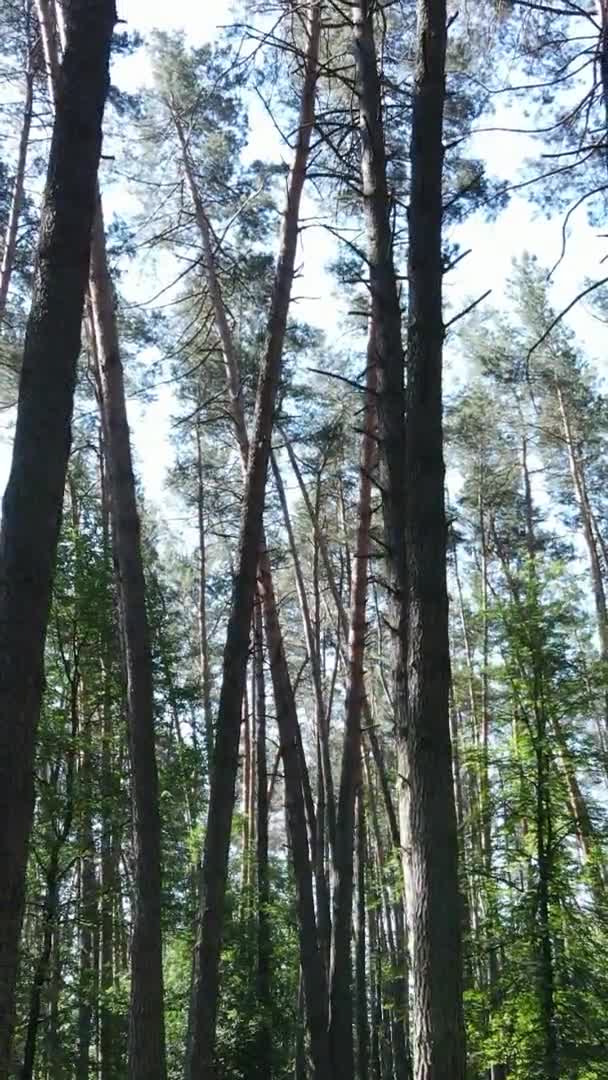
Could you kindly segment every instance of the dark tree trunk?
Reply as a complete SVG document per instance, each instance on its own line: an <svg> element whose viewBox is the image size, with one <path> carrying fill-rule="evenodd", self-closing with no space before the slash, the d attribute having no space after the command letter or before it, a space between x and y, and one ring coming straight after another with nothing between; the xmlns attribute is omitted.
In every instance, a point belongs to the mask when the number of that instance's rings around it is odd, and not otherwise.
<svg viewBox="0 0 608 1080"><path fill-rule="evenodd" d="M74 791L76 742L79 732L79 712L78 705L80 682L76 658L74 658L74 669L70 681L70 704L71 728L65 775L65 802L63 818L59 827L54 823L48 832L51 838L48 863L46 871L46 888L43 906L42 929L42 942L35 968L30 997L22 1067L19 1074L20 1080L32 1080L36 1059L36 1052L45 984L49 979L53 942L57 933L59 914L59 892L61 880L60 858L71 831L74 814ZM59 782L60 764L53 769L51 785L56 788Z"/></svg>
<svg viewBox="0 0 608 1080"><path fill-rule="evenodd" d="M356 931L356 1019L357 1041L357 1080L369 1080L370 1050L366 958L366 860L367 854L364 795L360 788L358 796L357 831L357 908Z"/></svg>
<svg viewBox="0 0 608 1080"><path fill-rule="evenodd" d="M43 684L43 655L70 442L71 418L88 266L103 112L108 86L108 60L115 17L114 0L73 0L69 8L66 50L62 70L42 214L33 299L26 332L11 472L4 498L0 539L0 858L2 885L0 892L0 1080L8 1074L20 932L23 913L25 874L33 811L33 757Z"/></svg>
<svg viewBox="0 0 608 1080"><path fill-rule="evenodd" d="M270 892L268 854L268 790L266 728L266 701L263 644L263 630L261 606L258 601L254 614L254 665L256 704L257 742L257 827L256 833L258 909L256 990L259 1012L256 1060L258 1080L270 1080L272 1068L271 1008L271 971L272 949L270 919Z"/></svg>
<svg viewBox="0 0 608 1080"><path fill-rule="evenodd" d="M301 968L315 1079L329 1078L329 1046L327 1036L327 985L317 929L313 890L313 880L306 825L306 807L312 796L305 797L305 789L310 787L307 775L294 696L286 663L279 660L277 654L282 647L275 604L264 605L269 666L271 671L284 770L285 796L287 826L295 877ZM312 815L311 838L315 842L315 822L314 807L307 812ZM268 585L262 578L261 584L263 591ZM285 677L288 684L281 683Z"/></svg>
<svg viewBox="0 0 608 1080"><path fill-rule="evenodd" d="M532 613L525 620L529 627L529 647L532 664L532 708L534 723L531 732L536 764L535 786L536 802L536 836L538 883L538 926L536 932L538 956L538 987L543 1045L543 1080L558 1080L561 1073L555 995L555 970L553 937L551 923L550 899L553 871L553 854L554 850L551 799L551 765L545 685L546 681L546 664L542 624L539 618L540 600L539 582L536 567L536 543L532 491L528 464L527 441L523 438L522 459L528 555L529 560Z"/></svg>
<svg viewBox="0 0 608 1080"><path fill-rule="evenodd" d="M374 6L366 0L359 0L354 9L354 33L361 150L361 171L371 295L371 311L375 332L376 359L378 374L377 401L378 430L387 581L392 619L394 662L394 708L398 745L398 764L399 827L394 823L392 832L399 835L404 882L409 896L408 834L408 767L405 743L407 691L406 653L407 649L407 595L405 547L405 421L404 356L401 306L393 255L392 214L388 185L381 91L374 34Z"/></svg>
<svg viewBox="0 0 608 1080"><path fill-rule="evenodd" d="M211 703L211 683L207 626L207 584L206 561L205 496L204 471L202 452L201 430L198 417L196 422L197 468L197 509L199 540L199 597L198 604L199 646L205 741L208 763L212 761L213 745L213 727Z"/></svg>
<svg viewBox="0 0 608 1080"><path fill-rule="evenodd" d="M334 861L334 899L332 929L332 953L330 1019L330 1040L333 1076L341 1080L352 1080L354 1069L351 937L353 899L353 879L356 795L361 783L361 719L365 695L364 678L364 664L368 570L370 553L371 507L371 480L375 457L375 395L376 391L375 326L371 319L367 359L365 422L361 452L358 521L352 587L348 654L348 683Z"/></svg>
<svg viewBox="0 0 608 1080"><path fill-rule="evenodd" d="M314 119L320 16L318 5L313 3L311 9L298 139L290 179L267 330L266 348L259 376L254 424L245 488L235 580L225 649L203 861L201 914L194 985L190 1074L193 1080L211 1080L215 1075L215 1040L219 985L219 966L223 929L228 857L235 793L242 700L245 686L251 619L256 586L256 570L262 533L264 501L274 410L282 362L283 347L294 272L298 232L299 210Z"/></svg>
<svg viewBox="0 0 608 1080"><path fill-rule="evenodd" d="M446 15L445 0L418 0L416 63L414 81L410 156L408 364L406 449L407 476L406 539L409 608L408 670L416 673L409 686L405 743L409 786L409 836L411 869L415 1072L416 1080L463 1080L465 1073L465 1044L462 1001L461 904L458 879L458 853L449 723L449 688L450 682L442 414L442 226L443 114L445 91Z"/></svg>
<svg viewBox="0 0 608 1080"><path fill-rule="evenodd" d="M158 778L156 761L153 676L139 517L137 507L123 377L114 306L114 294L108 267L101 203L99 199L93 229L89 286L99 384L121 623L126 665L129 742L134 820L135 855L134 912L131 952L131 992L129 1038L129 1080L163 1079L166 1069L163 993L161 914L161 850Z"/></svg>

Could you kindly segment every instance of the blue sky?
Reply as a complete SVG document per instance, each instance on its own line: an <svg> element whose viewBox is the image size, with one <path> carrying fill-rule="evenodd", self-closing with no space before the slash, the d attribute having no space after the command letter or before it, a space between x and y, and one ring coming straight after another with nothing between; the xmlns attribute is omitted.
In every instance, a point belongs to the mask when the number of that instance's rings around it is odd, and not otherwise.
<svg viewBox="0 0 608 1080"><path fill-rule="evenodd" d="M538 215L523 196L515 196L496 221L490 224L478 213L453 234L463 247L473 251L446 280L446 300L455 311L489 288L493 289L488 302L499 307L512 260L526 249L536 254L544 264L554 263L561 247L561 214L549 220ZM170 502L162 481L171 457L169 445L170 419L173 403L170 390L159 391L156 402L145 407L130 401L129 410L137 461L148 496L162 507L169 517L180 514L178 508ZM119 14L129 27L145 34L155 27L167 30L185 29L189 43L196 45L212 37L218 24L230 22L230 4L219 0L212 4L199 0L119 0ZM303 232L300 257L303 272L296 285L298 315L335 335L340 304L324 266L335 250L327 233L317 227ZM606 252L606 241L586 225L584 210L577 211L570 224L567 254L555 277L553 303L560 309L577 293L585 276L598 277L606 273L601 261ZM498 131L477 136L471 143L471 151L485 158L490 171L507 178L516 176L526 157L537 150L530 138ZM606 328L590 317L581 304L569 319L590 354L596 357L601 370ZM114 79L123 89L135 90L149 82L150 72L144 51L120 61L115 66ZM256 156L284 154L273 128L260 107L250 118ZM163 285L156 280L153 287L138 271L130 275L127 282L128 299L140 300ZM523 126L517 112L504 109L492 119L492 125ZM5 485L11 452L7 440L0 448L0 488ZM304 207L305 217L319 212L310 200ZM463 374L455 359L456 374ZM167 280L171 274L171 266L167 266Z"/></svg>

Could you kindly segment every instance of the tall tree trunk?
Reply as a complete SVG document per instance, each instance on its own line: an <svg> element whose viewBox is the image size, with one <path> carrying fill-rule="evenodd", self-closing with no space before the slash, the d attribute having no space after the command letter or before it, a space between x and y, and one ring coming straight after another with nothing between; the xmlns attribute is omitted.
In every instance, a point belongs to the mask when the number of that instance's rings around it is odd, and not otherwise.
<svg viewBox="0 0 608 1080"><path fill-rule="evenodd" d="M160 812L155 744L153 679L139 523L113 287L108 265L102 203L97 185L95 213L92 226L89 276L89 295L93 345L106 460L122 642L126 672L129 740L135 832L135 897L131 957L131 993L129 1039L129 1080L141 1080L151 1072L162 1080L166 1070L162 968ZM57 101L57 38L52 31L56 25L62 42L66 37L64 17L44 0L38 0L45 55L48 59L50 83Z"/></svg>
<svg viewBox="0 0 608 1080"><path fill-rule="evenodd" d="M197 457L196 461L197 475L197 508L199 543L199 598L198 602L199 648L202 689L205 742L208 764L212 761L213 745L213 728L211 702L211 685L207 623L206 547L205 508L205 490L200 421L197 415L196 428Z"/></svg>
<svg viewBox="0 0 608 1080"><path fill-rule="evenodd" d="M357 1041L357 1069L356 1073L358 1080L369 1080L370 1048L366 960L366 861L367 853L364 794L361 787L358 794L357 813L357 907L356 930L356 1019Z"/></svg>
<svg viewBox="0 0 608 1080"><path fill-rule="evenodd" d="M42 921L42 943L35 967L29 1006L22 1067L19 1074L20 1080L31 1080L34 1074L38 1034L40 1023L44 988L49 978L53 941L57 931L59 915L59 891L62 876L60 862L62 853L70 834L74 815L74 798L76 742L79 732L79 706L80 676L75 655L73 671L70 676L70 706L69 711L71 726L66 765L65 782L65 804L60 827L53 822L49 830L51 841L49 847L49 858L45 876L46 885ZM60 774L60 764L53 769L50 786L57 788Z"/></svg>
<svg viewBox="0 0 608 1080"><path fill-rule="evenodd" d="M34 1073L37 1046L43 1003L43 996L45 985L48 981L54 935L57 926L58 912L59 870L58 862L60 849L54 848L47 872L46 892L43 906L42 943L35 967L30 995L22 1064L19 1074L19 1080L32 1080Z"/></svg>
<svg viewBox="0 0 608 1080"><path fill-rule="evenodd" d="M294 271L298 232L299 210L315 113L315 100L321 12L317 3L311 4L297 145L288 186L287 205L284 218L268 322L265 354L260 370L240 532L236 573L224 656L202 873L202 898L193 1002L192 1042L190 1072L192 1080L212 1080L215 1074L215 1041L219 983L219 966L223 929L228 858L237 772L240 723L249 647L249 635L256 583L256 569L262 533L264 500L273 420ZM314 1048L318 1080L328 1074L321 1047Z"/></svg>
<svg viewBox="0 0 608 1080"><path fill-rule="evenodd" d="M130 750L135 844L135 898L131 956L131 992L129 1038L129 1080L143 1080L153 1075L162 1080L166 1071L163 993L161 914L161 831L157 766L156 761L153 676L141 539L121 361L112 284L108 266L101 199L98 199L93 229L89 287L99 385L112 524L114 538L120 614L126 663L129 743Z"/></svg>
<svg viewBox="0 0 608 1080"><path fill-rule="evenodd" d="M356 796L361 784L361 716L365 696L364 665L368 571L370 552L372 471L374 467L376 446L375 439L376 422L375 397L376 392L375 327L371 319L367 357L365 416L361 452L356 544L354 555L348 652L348 679L334 863L334 898L332 928L332 956L330 1006L330 1040L333 1075L341 1080L352 1080L354 1072L351 936L353 893L353 876Z"/></svg>
<svg viewBox="0 0 608 1080"><path fill-rule="evenodd" d="M536 566L536 545L532 491L528 463L527 440L524 436L522 450L522 464L526 521L526 534L530 571L532 618L525 623L529 625L529 647L532 663L532 685L531 692L534 723L531 733L536 765L535 785L536 805L536 845L538 884L538 927L536 932L538 952L538 985L543 1045L543 1077L547 1080L559 1080L560 1070L555 994L555 974L550 907L550 896L553 856L552 819L550 785L550 759L548 743L548 721L545 688L545 662L542 624L539 618L540 599L539 584Z"/></svg>
<svg viewBox="0 0 608 1080"><path fill-rule="evenodd" d="M256 1059L258 1080L270 1080L272 1069L271 1000L271 969L272 951L270 917L270 891L268 853L268 817L269 813L266 734L266 698L263 647L263 631L261 605L257 602L254 614L254 659L257 735L257 827L256 831L258 912L256 993L259 1011Z"/></svg>
<svg viewBox="0 0 608 1080"><path fill-rule="evenodd" d="M291 467L297 482L312 525L322 562L328 586L334 602L338 616L338 644L341 657L346 667L348 666L348 650L344 643L349 639L349 624L347 615L333 570L325 537L319 525L318 516L313 506L308 492L292 445L284 431L280 429L283 442L288 455ZM376 733L368 699L365 696L362 707L366 725L365 738L369 743L378 773L391 833L391 838L396 850L400 850L400 840L399 827L381 746Z"/></svg>
<svg viewBox="0 0 608 1080"><path fill-rule="evenodd" d="M100 788L101 803L100 874L100 938L99 987L100 991L99 1030L100 1080L114 1080L116 1055L114 1016L109 1001L114 982L114 963L115 929L114 910L117 888L117 852L118 844L114 819L115 780L119 769L114 770L113 752L112 679L112 635L107 627L104 637L100 667L102 684ZM111 558L110 512L103 446L103 434L100 429L99 438L100 447L99 461L104 565L106 573L110 574Z"/></svg>
<svg viewBox="0 0 608 1080"><path fill-rule="evenodd" d="M407 480L406 539L409 606L408 619L408 670L415 672L408 689L407 729L405 739L409 789L409 833L412 899L415 1073L417 1080L463 1080L465 1073L465 1043L462 1001L461 903L458 879L458 847L451 756L449 716L449 686L450 682L442 414L442 220L443 114L445 91L446 17L445 0L418 0L416 62L414 79L410 158L408 362L406 446Z"/></svg>
<svg viewBox="0 0 608 1080"><path fill-rule="evenodd" d="M310 845L315 875L318 939L325 969L325 978L329 980L330 930L330 893L325 864L325 822L327 820L330 852L334 854L336 839L336 822L335 801L328 735L328 717L322 684L321 661L313 628L304 579L292 525L283 481L275 456L271 454L272 469L293 561L297 589L303 621L307 651L311 667L315 700L317 739L319 754L319 788L321 796L316 815L313 809L313 798L305 793L310 839ZM283 650L281 645L275 652L280 656ZM304 749L302 745L301 754L304 759ZM319 808L322 816L319 822Z"/></svg>
<svg viewBox="0 0 608 1080"><path fill-rule="evenodd" d="M294 566L296 585L302 617L306 645L310 663L315 697L316 721L320 735L321 763L325 792L330 850L333 857L336 841L336 816L335 797L327 728L327 709L323 691L321 661L315 636L297 544L293 530L284 484L275 456L271 454L272 469Z"/></svg>
<svg viewBox="0 0 608 1080"><path fill-rule="evenodd" d="M79 787L83 804L80 827L80 842L81 846L80 873L79 944L80 950L78 1033L78 1053L76 1067L76 1080L88 1080L90 1069L91 1050L93 1038L94 1005L97 990L96 967L94 961L94 943L97 920L97 880L95 866L95 842L93 832L91 808L92 802L92 787L94 779L91 738L91 721L89 717L83 724L83 739L84 743L79 778Z"/></svg>
<svg viewBox="0 0 608 1080"><path fill-rule="evenodd" d="M309 785L301 740L301 734L291 686L282 686L283 677L290 677L286 664L278 662L278 650L283 646L277 630L276 606L264 605L269 665L272 677L284 772L286 810L288 831L295 878L301 965L315 1080L321 1080L330 1076L329 1047L327 1036L327 984L317 928L306 823L306 808L312 801ZM314 845L316 837L314 807L310 806L308 816L311 821L310 836ZM262 590L267 586L262 579ZM316 854L313 847L313 863Z"/></svg>
<svg viewBox="0 0 608 1080"><path fill-rule="evenodd" d="M316 818L284 643L280 624L271 568L263 529L258 559L258 592L264 611L264 624L269 655L273 656L272 673L283 750L290 754L296 745L300 763L302 792L299 784L289 795L288 804L295 807L304 797L306 816L295 811L288 819L295 829L307 821L316 881L319 918L318 938L326 970L329 938L329 894L324 865L324 842L317 835ZM174 103L170 101L169 106L180 144L185 173L193 204L203 252L206 277L224 362L231 413L246 481L250 447L242 395L240 366L216 268L210 225L196 180L181 119ZM321 715L322 770L326 788L331 793L327 800L330 837L332 844L335 834L335 812L325 713L323 704L317 654L309 632L308 639L310 657L316 674L317 705ZM317 983L317 975L308 971L310 958L315 954L304 942L305 932L300 926L304 986L309 987ZM310 629L307 601L297 558L294 562L305 624ZM307 859L296 868L299 894L308 906L309 886L299 875L306 874ZM283 505L288 531L290 524L280 473L273 462L277 487ZM306 839L305 835L290 846L294 858L305 855ZM310 1001L309 1017L315 1018L320 1008L319 994L315 994L314 1006ZM314 926L314 911L312 907L306 918L308 926ZM296 761L286 774L296 777Z"/></svg>
<svg viewBox="0 0 608 1080"><path fill-rule="evenodd" d="M604 668L604 679L608 681L608 612L605 587L596 537L594 517L587 493L587 487L583 467L577 452L568 410L562 387L556 376L554 382L564 437L575 498L581 518L585 543L588 552L601 658ZM608 688L605 695L604 723L608 732Z"/></svg>
<svg viewBox="0 0 608 1080"><path fill-rule="evenodd" d="M33 757L43 684L43 655L70 442L70 430L95 200L95 186L101 147L101 125L107 89L110 42L116 15L113 0L73 0L69 9L68 34L43 203L34 290L25 339L11 471L4 499L0 537L0 858L2 886L0 893L0 1080L8 1074L28 846L33 814Z"/></svg>
<svg viewBox="0 0 608 1080"><path fill-rule="evenodd" d="M408 822L408 764L405 743L407 691L406 655L407 651L407 594L405 548L405 426L404 353L402 335L402 315L393 254L392 211L388 187L381 90L374 34L374 5L367 0L358 0L353 9L353 18L361 151L361 171L371 297L371 313L375 331L376 360L378 373L377 406L387 583L393 624L395 726L398 737L397 773L398 777L400 847L406 896L410 896Z"/></svg>
<svg viewBox="0 0 608 1080"><path fill-rule="evenodd" d="M23 204L25 175L33 108L34 74L31 63L31 57L29 57L25 77L25 93L22 122L13 188L0 268L0 326L5 317L8 294L15 260L19 222Z"/></svg>

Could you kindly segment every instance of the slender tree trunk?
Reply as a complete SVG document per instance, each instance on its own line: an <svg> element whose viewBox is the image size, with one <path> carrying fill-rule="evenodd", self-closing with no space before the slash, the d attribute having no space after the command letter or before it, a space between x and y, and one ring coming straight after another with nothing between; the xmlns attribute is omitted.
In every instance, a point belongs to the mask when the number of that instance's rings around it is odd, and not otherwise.
<svg viewBox="0 0 608 1080"><path fill-rule="evenodd" d="M378 885L382 902L381 909L385 912L386 930L386 945L388 949L390 964L390 972L385 981L386 990L385 994L390 1011L393 1063L396 1080L411 1080L412 1072L410 1046L408 993L409 973L404 912L401 898L397 897L391 902L388 888L383 879L383 869L387 863L375 800L370 799L370 815L372 823L377 857Z"/></svg>
<svg viewBox="0 0 608 1080"><path fill-rule="evenodd" d="M575 497L581 517L584 538L588 553L591 573L591 582L595 608L601 658L604 668L604 678L608 681L608 612L603 575L594 526L594 516L589 502L583 469L577 454L567 406L559 380L555 377L554 382ZM605 696L604 723L608 732L608 689Z"/></svg>
<svg viewBox="0 0 608 1080"><path fill-rule="evenodd" d="M356 1019L357 1041L357 1080L369 1080L370 1056L370 1040L368 1008L366 957L366 834L364 792L360 787L358 795L357 832L357 907L356 930Z"/></svg>
<svg viewBox="0 0 608 1080"><path fill-rule="evenodd" d="M268 323L266 349L259 376L253 434L249 458L239 541L237 565L224 657L202 874L202 900L193 1001L192 1045L190 1071L192 1080L211 1080L215 1075L215 1040L219 985L219 966L223 927L228 858L235 790L241 710L246 674L251 620L256 584L256 568L262 533L263 508L274 410L282 361L283 347L294 272L298 232L299 210L314 119L320 23L320 9L316 2L310 7L310 15L298 139L288 187L288 193ZM328 1075L321 1046L312 1046L318 1080Z"/></svg>
<svg viewBox="0 0 608 1080"><path fill-rule="evenodd" d="M347 615L333 570L325 537L322 531L308 492L292 445L284 431L280 429L283 442L287 451L291 467L297 482L312 525L330 592L335 603L339 624L338 645L344 664L348 666L348 651L344 644L349 639L349 624ZM396 849L400 850L400 840L399 827L382 750L376 733L369 703L365 696L362 707L366 727L365 738L369 743L378 773L390 828L392 841Z"/></svg>
<svg viewBox="0 0 608 1080"><path fill-rule="evenodd" d="M36 1053L45 985L48 981L54 933L57 925L58 907L59 871L58 863L59 851L54 849L47 872L47 882L43 910L43 931L41 948L35 967L30 997L23 1055L23 1063L19 1073L19 1080L33 1080Z"/></svg>
<svg viewBox="0 0 608 1080"><path fill-rule="evenodd" d="M392 620L394 660L394 689L393 700L397 737L397 763L399 814L400 847L406 896L411 897L409 858L410 842L408 836L409 766L405 743L407 692L407 613L408 599L405 551L405 419L404 359L401 307L393 254L392 211L388 187L381 90L374 34L374 6L367 0L358 0L353 9L353 18L361 151L361 171L371 298L371 314L375 332L376 361L378 374L377 409L387 582Z"/></svg>
<svg viewBox="0 0 608 1080"><path fill-rule="evenodd" d="M379 963L377 925L377 905L369 905L367 918L368 926L371 1013L370 1064L372 1080L380 1080L382 1075L380 1041L381 1037L381 984L379 976L380 967ZM370 863L368 858L367 864L369 868Z"/></svg>
<svg viewBox="0 0 608 1080"><path fill-rule="evenodd" d="M327 986L317 927L312 882L312 875L307 836L304 785L308 786L299 725L291 686L286 687L280 684L287 670L286 664L277 662L277 651L281 644L275 625L276 609L275 605L264 605L269 665L272 677L284 770L286 813L296 888L300 945L300 957L315 1079L320 1080L330 1077L329 1056L329 1045L327 1037ZM310 832L311 838L315 841L314 807L308 811L313 818ZM262 589L267 586L262 578ZM309 791L308 801L313 801Z"/></svg>
<svg viewBox="0 0 608 1080"><path fill-rule="evenodd" d="M2 885L0 892L0 1080L6 1079L9 1067L20 929L23 915L25 874L33 812L33 760L43 683L43 655L70 442L70 429L95 199L95 185L101 147L101 125L108 84L109 47L115 19L114 0L72 0L69 11L68 34L43 203L34 290L25 341L11 471L3 503L0 539L0 858Z"/></svg>
<svg viewBox="0 0 608 1080"><path fill-rule="evenodd" d="M558 758L566 785L571 812L582 857L589 870L592 891L598 906L603 907L605 901L606 879L606 868L604 854L593 825L585 797L578 781L565 734L559 717L554 713L551 718L551 723L557 748Z"/></svg>
<svg viewBox="0 0 608 1080"><path fill-rule="evenodd" d="M31 58L28 58L28 65L25 76L25 95L22 122L13 189L0 268L0 326L4 320L10 284L13 271L16 251L19 222L23 204L26 165L33 110L33 97L34 75L31 64Z"/></svg>
<svg viewBox="0 0 608 1080"><path fill-rule="evenodd" d="M203 715L205 731L205 740L208 763L212 761L213 745L213 728L211 702L211 684L207 627L206 570L205 491L200 424L197 416L196 428L197 466L197 507L199 542L199 598L198 602L199 646L203 704Z"/></svg>
<svg viewBox="0 0 608 1080"><path fill-rule="evenodd" d="M271 460L276 489L278 493L293 561L308 654L311 666L315 696L317 739L319 754L319 775L321 798L314 814L312 791L305 798L308 808L307 812L310 840L315 876L318 937L325 969L325 978L329 980L329 958L331 934L330 894L325 865L325 820L328 824L329 844L331 854L335 851L336 830L335 800L328 737L327 711L322 688L321 662L313 629L304 580L290 517L283 481L275 457L271 453ZM304 750L300 739L301 753L305 770ZM276 651L280 657L282 644ZM319 822L319 809L322 817Z"/></svg>
<svg viewBox="0 0 608 1080"><path fill-rule="evenodd" d="M48 863L45 876L46 888L43 907L42 928L42 944L35 968L30 998L22 1067L19 1074L20 1080L31 1080L34 1074L37 1044L45 984L48 982L54 936L57 932L59 916L59 892L61 880L60 858L70 834L74 815L74 796L76 741L79 733L79 706L80 677L76 661L70 679L70 709L71 727L66 764L65 785L65 803L63 815L59 829L54 823L49 832L51 838ZM58 786L60 768L58 764L54 771L51 781L53 788Z"/></svg>
<svg viewBox="0 0 608 1080"><path fill-rule="evenodd" d="M114 1015L109 1005L109 999L114 983L114 949L115 941L114 910L117 888L117 840L114 819L115 771L113 767L113 729L111 673L112 661L112 636L107 628L102 648L101 667L102 687L100 793L101 797L100 882L100 950L99 985L101 997L99 1011L100 1080L114 1080L116 1074L115 1065L116 1056ZM110 516L103 448L103 435L100 429L99 441L100 445L99 460L104 561L106 573L110 573L111 557Z"/></svg>
<svg viewBox="0 0 608 1080"><path fill-rule="evenodd" d="M156 759L152 662L146 604L140 525L138 516L122 368L114 306L114 293L108 267L101 202L99 198L93 229L89 286L98 374L118 583L119 604L126 663L129 740L134 814L135 854L135 904L131 950L131 994L129 1040L129 1080L145 1080L153 1075L161 1080L166 1070L164 1024L161 913L161 857L159 795Z"/></svg>
<svg viewBox="0 0 608 1080"><path fill-rule="evenodd" d="M247 918L250 912L250 897L248 893L250 883L252 822L250 817L251 801L252 734L252 710L249 704L247 689L245 689L243 705L243 723L242 727L243 743L243 751L241 769L242 820L241 841L242 845L241 868L241 916Z"/></svg>
<svg viewBox="0 0 608 1080"><path fill-rule="evenodd" d="M280 624L272 574L264 532L262 531L258 567L258 591L264 610L264 624L268 640L268 651L273 657L273 685L279 714L295 735L301 764L303 792L316 880L319 917L319 935L323 958L326 954L325 941L329 939L329 895L324 866L324 845L317 840L316 818L295 703ZM206 277L223 356L231 411L245 479L249 460L249 440L242 397L240 366L217 272L210 225L195 177L182 122L174 102L169 102L169 106L180 144L185 173L193 204L203 252ZM322 765L326 789L330 791L328 815L331 843L335 834L335 810L327 734L317 653L308 633L309 653L316 676L317 705L321 715ZM305 625L310 632L310 621L305 590L296 556L295 566ZM287 527L290 532L290 522L280 474L273 462L279 495L282 499ZM297 843L291 852L303 850L303 846ZM300 797L297 791L291 795L297 801ZM292 552L296 548L291 538ZM281 745L289 745L289 740Z"/></svg>
<svg viewBox="0 0 608 1080"><path fill-rule="evenodd" d="M555 999L555 975L550 906L550 895L553 857L552 818L550 787L550 758L548 744L548 721L545 690L545 662L542 629L539 618L540 597L536 563L536 543L534 523L534 511L527 452L527 439L523 437L522 462L526 519L526 531L531 583L532 620L528 620L530 640L529 645L532 662L532 707L534 722L532 736L536 765L535 785L536 801L536 846L538 881L538 981L543 1047L543 1077L547 1080L559 1080L560 1068Z"/></svg>
<svg viewBox="0 0 608 1080"><path fill-rule="evenodd" d="M443 114L445 91L446 15L445 0L417 0L417 41L412 110L408 277L409 285L407 418L406 441L407 483L406 539L409 604L408 669L416 673L408 688L406 747L409 789L409 839L411 854L415 1072L416 1080L463 1080L465 1073L465 1043L462 1001L461 903L458 879L458 851L449 726L449 662L442 414L442 220Z"/></svg>
<svg viewBox="0 0 608 1080"><path fill-rule="evenodd" d="M80 962L79 980L78 1053L76 1068L76 1080L88 1080L90 1069L91 1050L93 1037L94 1004L97 989L96 969L94 961L94 943L97 920L97 880L95 866L95 848L91 812L92 787L94 778L91 739L91 722L88 718L83 725L83 736L84 744L79 779L79 787L84 806L81 815L80 906L79 910Z"/></svg>
<svg viewBox="0 0 608 1080"><path fill-rule="evenodd" d="M151 1071L162 1079L166 1070L165 1055L162 964L161 909L160 822L155 746L152 665L145 600L145 587L130 440L112 282L108 266L102 204L98 187L91 239L89 292L92 338L104 438L103 446L107 461L108 489L112 520L113 545L118 591L121 634L126 673L136 857L135 904L131 953L131 999L129 1035L129 1073L131 1080L140 1080ZM48 10L41 24L51 83L57 78L57 44ZM46 8L46 0L39 0L40 10ZM58 19L58 30L63 31L63 19Z"/></svg>
<svg viewBox="0 0 608 1080"><path fill-rule="evenodd" d="M272 950L270 920L270 890L268 856L268 792L266 729L266 700L263 646L263 631L261 605L257 602L254 614L254 667L255 679L257 738L257 827L256 831L258 908L256 992L259 1011L256 1059L258 1080L270 1080L272 1069L271 1006L271 972Z"/></svg>
<svg viewBox="0 0 608 1080"><path fill-rule="evenodd" d="M298 993L298 1002L296 1034L294 1080L307 1080L306 1054L305 1051L305 1007L303 983L301 972L300 975Z"/></svg>
<svg viewBox="0 0 608 1080"><path fill-rule="evenodd" d="M372 470L375 462L375 395L376 391L375 330L372 320L370 327L367 360L365 417L361 451L357 533L354 557L348 654L348 680L334 865L334 899L332 929L332 957L330 1011L330 1040L333 1076L341 1080L352 1080L354 1069L351 937L356 796L361 783L361 717L365 694L364 679L364 664L368 571L370 551Z"/></svg>
<svg viewBox="0 0 608 1080"><path fill-rule="evenodd" d="M324 782L330 849L333 856L336 840L336 816L335 797L327 728L327 710L323 692L321 665L321 660L315 638L305 584L296 541L291 522L282 476L274 455L271 454L272 469L292 557L308 655L310 661L315 701L317 726L321 736L320 741L322 757L321 761Z"/></svg>

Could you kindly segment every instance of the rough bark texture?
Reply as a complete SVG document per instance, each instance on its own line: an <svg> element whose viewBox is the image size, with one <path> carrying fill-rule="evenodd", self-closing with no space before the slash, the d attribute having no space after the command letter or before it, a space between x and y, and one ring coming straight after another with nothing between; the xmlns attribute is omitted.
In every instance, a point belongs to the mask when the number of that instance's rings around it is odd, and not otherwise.
<svg viewBox="0 0 608 1080"><path fill-rule="evenodd" d="M353 15L361 148L361 169L372 309L378 374L377 405L387 582L394 635L394 706L398 748L399 831L405 885L409 894L409 871L407 853L407 757L405 747L407 681L406 666L407 636L407 596L404 527L406 511L405 490L405 423L404 356L401 307L393 255L393 242L380 83L374 38L373 7L367 0L361 0L353 9Z"/></svg>
<svg viewBox="0 0 608 1080"><path fill-rule="evenodd" d="M312 4L297 145L288 186L287 200L270 308L265 353L260 370L240 532L236 571L224 657L202 874L202 899L193 997L192 1038L190 1073L192 1080L210 1080L215 1074L214 1053L219 984L219 963L223 929L226 880L238 758L239 733L249 645L249 633L256 586L256 569L262 532L264 500L274 410L281 368L283 347L294 272L298 233L299 210L313 125L320 25L320 12L317 4Z"/></svg>
<svg viewBox="0 0 608 1080"><path fill-rule="evenodd" d="M42 215L32 303L25 340L11 473L4 498L0 543L0 881L0 1079L8 1073L19 938L23 911L25 873L33 810L33 757L43 684L43 655L70 442L71 416L95 202L95 186L101 146L101 125L108 84L109 47L115 20L114 0L73 0L68 9L68 38L61 75Z"/></svg>
<svg viewBox="0 0 608 1080"><path fill-rule="evenodd" d="M414 1017L415 1075L418 1080L463 1080L465 1073L465 1046L462 1001L461 904L458 881L457 844L449 722L449 687L450 683L442 415L442 224L443 112L445 92L446 15L445 0L418 0L416 62L413 92L410 158L408 364L406 449L407 474L406 541L408 589L408 697L406 745L409 792L409 828L414 989Z"/></svg>
<svg viewBox="0 0 608 1080"><path fill-rule="evenodd" d="M159 798L155 743L154 698L150 637L146 609L144 573L122 367L114 309L113 290L107 262L101 200L98 200L93 232L89 289L101 396L101 406L122 631L126 662L128 719L135 846L134 918L131 951L131 991L129 1041L129 1080L162 1080L166 1070L164 1026L161 919L161 851Z"/></svg>

